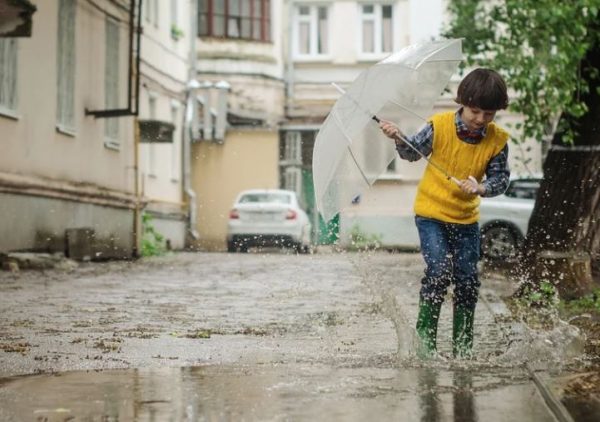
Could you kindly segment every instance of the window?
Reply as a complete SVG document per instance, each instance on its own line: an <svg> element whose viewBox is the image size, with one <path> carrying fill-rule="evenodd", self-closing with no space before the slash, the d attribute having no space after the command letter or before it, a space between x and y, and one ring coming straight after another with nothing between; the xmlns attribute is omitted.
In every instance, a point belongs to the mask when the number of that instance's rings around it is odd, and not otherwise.
<svg viewBox="0 0 600 422"><path fill-rule="evenodd" d="M286 132L285 136L284 157L284 161L288 164L302 164L301 133L299 132Z"/></svg>
<svg viewBox="0 0 600 422"><path fill-rule="evenodd" d="M237 39L245 39L261 41L271 41L270 0L199 0L198 21L198 31L199 36L210 36Z"/></svg>
<svg viewBox="0 0 600 422"><path fill-rule="evenodd" d="M171 121L175 128L173 136L172 150L171 175L171 180L178 181L180 177L179 170L180 164L180 149L179 122L179 109L180 107L178 102L172 99L171 104Z"/></svg>
<svg viewBox="0 0 600 422"><path fill-rule="evenodd" d="M325 55L329 53L328 38L328 9L324 6L317 6L301 5L296 8L294 27L295 48L296 56L300 57L305 56L314 56Z"/></svg>
<svg viewBox="0 0 600 422"><path fill-rule="evenodd" d="M147 145L148 153L148 166L147 170L148 174L152 176L156 174L156 146L152 141ZM150 120L156 120L156 111L157 97L155 93L149 92L149 116Z"/></svg>
<svg viewBox="0 0 600 422"><path fill-rule="evenodd" d="M158 0L146 0L145 5L145 11L144 13L146 22L152 24L156 27L158 27Z"/></svg>
<svg viewBox="0 0 600 422"><path fill-rule="evenodd" d="M361 9L360 51L364 54L379 54L392 52L393 48L393 40L392 19L393 11L391 5L371 4L363 4L359 6Z"/></svg>
<svg viewBox="0 0 600 422"><path fill-rule="evenodd" d="M15 111L17 107L17 57L18 47L16 39L6 38L0 38L0 110L5 109L3 110Z"/></svg>
<svg viewBox="0 0 600 422"><path fill-rule="evenodd" d="M513 198L518 198L535 200L540 187L541 179L518 179L511 181L509 186L505 193L506 196Z"/></svg>
<svg viewBox="0 0 600 422"><path fill-rule="evenodd" d="M283 187L284 189L294 191L300 197L302 187L301 182L302 181L301 176L301 169L296 167L289 167L284 170Z"/></svg>
<svg viewBox="0 0 600 422"><path fill-rule="evenodd" d="M105 105L107 109L117 108L119 103L119 89L120 47L119 26L117 22L107 17L105 28L106 28L105 63ZM110 147L118 147L119 129L119 122L118 118L105 118L105 136L107 140L106 146Z"/></svg>
<svg viewBox="0 0 600 422"><path fill-rule="evenodd" d="M178 1L180 0L171 0L170 8L171 10L171 26L174 27L178 27L179 22L178 15Z"/></svg>
<svg viewBox="0 0 600 422"><path fill-rule="evenodd" d="M75 63L75 0L60 0L58 20L58 28L57 69L57 126L59 129L71 132L75 130L74 105Z"/></svg>
<svg viewBox="0 0 600 422"><path fill-rule="evenodd" d="M245 194L239 199L238 203L270 203L287 204L291 204L291 197L289 194L279 193L254 193L250 194Z"/></svg>

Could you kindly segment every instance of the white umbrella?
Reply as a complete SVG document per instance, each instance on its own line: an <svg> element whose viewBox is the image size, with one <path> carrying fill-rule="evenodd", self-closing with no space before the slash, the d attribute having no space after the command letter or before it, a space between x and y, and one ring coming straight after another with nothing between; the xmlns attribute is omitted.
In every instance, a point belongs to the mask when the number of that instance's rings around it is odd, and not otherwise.
<svg viewBox="0 0 600 422"><path fill-rule="evenodd" d="M383 119L396 123L404 135L412 135L421 128L432 111L434 103L439 97L462 59L461 39L451 39L409 46L390 56L361 73L334 105L317 136L313 153L313 175L317 207L326 222L374 183L396 156L395 145L380 130L376 120ZM444 170L432 163L431 164L450 178Z"/></svg>

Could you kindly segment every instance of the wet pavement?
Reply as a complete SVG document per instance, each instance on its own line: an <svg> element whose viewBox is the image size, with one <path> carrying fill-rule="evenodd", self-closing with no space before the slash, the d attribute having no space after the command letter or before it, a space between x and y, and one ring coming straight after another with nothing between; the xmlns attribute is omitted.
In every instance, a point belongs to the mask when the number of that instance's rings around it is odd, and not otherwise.
<svg viewBox="0 0 600 422"><path fill-rule="evenodd" d="M419 254L392 254L381 252L301 255L277 253L223 254L184 253L130 263L120 262L81 265L73 271L0 273L0 420L364 420L368 418L427 421L538 421L555 420L524 366L557 372L578 354L577 344L561 331L553 334L561 340L533 335L511 320L499 296L512 290L503 279L484 277L475 325L475 361L465 362L450 360L451 307L443 307L439 333L440 358L426 363L412 357L418 290L423 267Z"/></svg>

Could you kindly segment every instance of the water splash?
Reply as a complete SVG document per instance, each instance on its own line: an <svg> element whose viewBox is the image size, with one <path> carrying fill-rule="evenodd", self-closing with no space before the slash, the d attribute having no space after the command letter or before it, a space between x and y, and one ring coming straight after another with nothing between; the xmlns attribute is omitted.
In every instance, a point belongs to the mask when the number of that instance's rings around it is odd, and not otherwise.
<svg viewBox="0 0 600 422"><path fill-rule="evenodd" d="M519 332L515 333L521 337L511 341L506 351L495 359L497 363L515 365L528 364L533 370L559 370L581 358L584 354L585 334L578 328L554 316L552 328L544 329L531 327L523 323L519 324Z"/></svg>
<svg viewBox="0 0 600 422"><path fill-rule="evenodd" d="M494 317L489 322L479 321L479 329L486 328L475 335L483 341L475 345L475 355L473 360L463 361L452 359L443 338L438 343L441 352L432 360L423 362L416 358L418 339L413 324L407 315L408 310L413 308L411 304L402 302L407 298L402 294L396 294L397 280L405 275L401 273L393 277L389 273L391 268L378 260L383 255L371 251L352 254L351 260L364 285L378 304L381 314L392 322L397 338L397 358L399 366L453 366L458 365L462 367L519 367L526 365L535 370L560 370L565 367L581 361L585 342L585 335L576 327L560 319L556 308L544 309L527 309L527 319L516 320L499 297L494 297L495 306L490 306L489 311ZM543 321L543 327L528 324L532 314L539 321ZM445 327L441 327L441 337L447 336L448 321L444 321ZM483 339L488 335L490 350L484 350ZM480 306L484 306L486 300L482 298ZM405 271L400 262L398 270ZM410 274L416 284L418 278ZM447 301L451 303L452 298L446 297ZM446 318L451 317L446 309ZM505 310L499 313L500 308Z"/></svg>
<svg viewBox="0 0 600 422"><path fill-rule="evenodd" d="M362 282L371 293L373 297L378 299L380 308L383 315L391 321L395 329L397 340L397 356L399 361L410 360L415 357L418 344L418 339L416 331L406 314L402 305L398 300L398 298L389 287L385 285L383 278L383 271L379 270L377 265L370 262L370 258L374 252L372 251L364 251L356 254L357 260L352 262L357 272L360 274Z"/></svg>

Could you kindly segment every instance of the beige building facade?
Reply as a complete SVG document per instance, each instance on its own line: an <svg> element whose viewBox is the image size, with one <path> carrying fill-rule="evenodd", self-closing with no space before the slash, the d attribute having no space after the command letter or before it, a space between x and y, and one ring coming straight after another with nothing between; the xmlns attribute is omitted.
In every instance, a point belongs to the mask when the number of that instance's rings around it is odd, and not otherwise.
<svg viewBox="0 0 600 422"><path fill-rule="evenodd" d="M183 186L184 120L186 109L187 84L190 77L190 52L194 36L192 26L192 14L195 9L195 0L144 0L142 4L142 24L143 28L140 67L141 85L139 114L138 118L142 128L145 122L155 123L173 131L164 142L157 141L152 135L141 130L140 136L138 162L139 173L138 190L144 204L144 212L151 217L150 223L155 230L163 236L170 249L183 249L189 240L188 223L187 217L189 210Z"/></svg>
<svg viewBox="0 0 600 422"><path fill-rule="evenodd" d="M59 0L54 1L36 1L37 10L33 18L33 35L29 38L0 38L0 53L2 57L0 104L0 128L3 152L0 159L0 251L29 250L60 252L69 250L67 231L83 229L93 246L91 258L131 256L135 248L134 197L134 182L133 117L98 119L86 114L86 110L101 110L113 108L126 103L127 65L128 11L106 0L100 10L85 2Z"/></svg>
<svg viewBox="0 0 600 422"><path fill-rule="evenodd" d="M212 250L225 250L228 216L234 200L240 191L253 188L279 188L279 124L283 120L285 100L283 43L283 2L279 0L258 0L251 2L230 2L226 9L225 3L217 0L201 0L198 8L197 70L196 77L202 86L197 92L201 108L200 137L192 146L192 185L196 195L198 240L195 244L200 248Z"/></svg>
<svg viewBox="0 0 600 422"><path fill-rule="evenodd" d="M359 201L344 208L335 227L326 226L315 209L312 176L312 153L317 132L339 94L330 82L346 87L365 69L402 47L438 36L446 19L446 0L251 0L143 0L141 18L142 32L139 76L139 98L134 98L137 116L104 117L87 112L127 107L130 97L129 1L37 0L31 38L0 38L0 130L3 146L0 164L0 251L31 250L69 253L70 239L85 239L89 258L129 257L139 253L142 237L141 214L152 216L152 224L174 250L188 246L224 251L229 210L240 190L265 187L296 190L313 223L313 241L349 244L353 229L379 237L385 246L416 246L412 203L425 164L396 160ZM533 141L519 146L511 145L511 167L516 174L541 170L541 147ZM437 103L435 111L456 108L449 94ZM500 112L499 124L516 123L520 117ZM154 127L169 135L160 137L139 128ZM450 84L454 89L460 79L457 74Z"/></svg>
<svg viewBox="0 0 600 422"><path fill-rule="evenodd" d="M139 22L143 29L138 74L136 66L139 51L134 26L138 24L139 1L107 1L54 0L33 2L37 9L32 18L33 30L29 38L0 38L0 130L3 146L0 165L0 252L27 250L43 252L62 252L81 259L127 258L140 254L142 235L141 216L143 211L154 217L152 223L173 249L185 247L187 207L182 192L182 139L190 45L195 38L191 29L190 10L197 0L143 1ZM159 144L142 129L136 137L138 123L154 121L172 132ZM136 93L138 75L140 80L139 98Z"/></svg>
<svg viewBox="0 0 600 422"><path fill-rule="evenodd" d="M224 250L229 214L234 200L241 190L261 188L272 189L279 188L278 169L278 135L272 129L248 129L230 132L222 144L206 142L198 142L193 149L194 164L193 183L198 199L198 224L197 229L200 235L200 245L203 249L216 250Z"/></svg>

